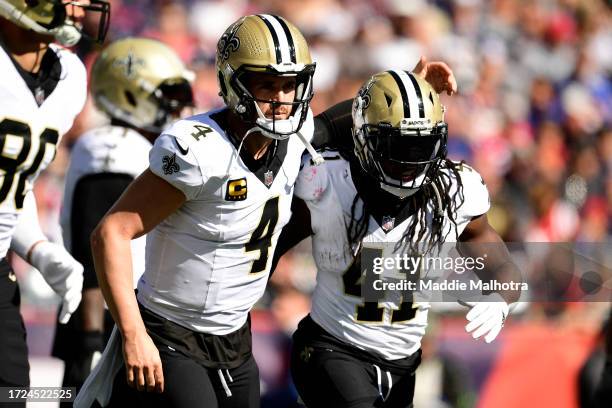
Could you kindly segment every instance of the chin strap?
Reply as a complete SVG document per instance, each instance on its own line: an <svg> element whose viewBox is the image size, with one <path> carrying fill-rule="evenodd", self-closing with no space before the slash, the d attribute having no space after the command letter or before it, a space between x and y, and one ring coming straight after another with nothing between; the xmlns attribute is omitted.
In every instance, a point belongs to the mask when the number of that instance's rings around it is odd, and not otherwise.
<svg viewBox="0 0 612 408"><path fill-rule="evenodd" d="M294 132L294 133L300 140L310 155L311 155L313 164L317 166L323 163L324 161L323 157L316 151L310 142L306 139L302 133L302 128ZM270 120L265 118L258 105L255 102L255 108L259 117L255 123L260 127L252 128L258 130L265 136L275 139L283 139L290 136L280 138L262 125L268 124ZM292 121L292 119L288 119L284 120L280 120L274 125L281 128L285 132L289 132L291 128L296 127ZM302 107L299 107L294 116L295 119L300 116ZM312 115L309 111L307 114Z"/></svg>
<svg viewBox="0 0 612 408"><path fill-rule="evenodd" d="M402 188L390 186L382 182L380 184L380 188L385 191L390 193L400 198L400 199L404 199L413 195L419 190L417 189Z"/></svg>
<svg viewBox="0 0 612 408"><path fill-rule="evenodd" d="M51 31L58 42L64 46L71 47L77 44L81 38L81 33L74 25L68 24L63 25Z"/></svg>
<svg viewBox="0 0 612 408"><path fill-rule="evenodd" d="M324 161L324 157L323 159L322 155L317 152L316 151L310 142L304 137L300 131L299 130L296 134L303 144L311 156L312 163L316 166L321 165Z"/></svg>
<svg viewBox="0 0 612 408"><path fill-rule="evenodd" d="M440 193L437 187L435 182L432 181L432 187L434 191L437 201L437 206L436 211L439 216L443 216L443 207Z"/></svg>
<svg viewBox="0 0 612 408"><path fill-rule="evenodd" d="M257 127L253 127L246 132L244 136L241 140L238 148L236 152L236 157L238 158L242 147L244 143L244 142L248 136L261 130L261 129Z"/></svg>

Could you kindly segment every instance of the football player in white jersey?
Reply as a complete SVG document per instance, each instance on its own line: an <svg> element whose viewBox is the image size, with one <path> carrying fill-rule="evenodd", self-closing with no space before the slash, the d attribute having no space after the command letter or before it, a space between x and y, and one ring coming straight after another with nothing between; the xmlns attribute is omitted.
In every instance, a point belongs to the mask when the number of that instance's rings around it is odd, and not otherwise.
<svg viewBox="0 0 612 408"><path fill-rule="evenodd" d="M65 361L63 386L77 387L78 391L102 352L113 326L112 318L104 306L104 299L97 283L89 241L91 232L129 184L148 167L148 155L154 140L164 128L193 106L193 96L190 82L194 76L171 48L156 40L141 38L126 38L112 43L101 52L93 65L90 83L91 94L98 109L108 116L110 123L88 131L78 139L72 150L70 164L67 172L61 219L65 246L84 267L83 299L77 312L67 325L57 326L53 355ZM131 241L135 285L144 270L145 236Z"/></svg>
<svg viewBox="0 0 612 408"><path fill-rule="evenodd" d="M251 15L240 19L228 28L218 43L216 66L221 93L227 107L178 121L157 138L149 156L149 168L132 183L94 231L92 241L95 267L105 299L122 336L123 360L118 374L110 370L115 379L109 405L176 406L259 407L259 385L258 370L252 355L249 311L265 290L273 250L281 230L289 218L292 193L302 153L312 136L312 114L309 107L314 69L306 42L297 28L282 18L270 15ZM137 297L133 290L129 240L147 233L145 271L138 284ZM105 356L91 378L106 369L111 360ZM78 397L88 394L87 382ZM89 406L79 398L75 406Z"/></svg>
<svg viewBox="0 0 612 408"><path fill-rule="evenodd" d="M83 270L58 246L47 241L36 224L35 231L27 224L18 220L24 216L31 217L27 221L37 224L35 202L31 191L34 180L53 158L60 138L71 126L76 115L82 109L86 96L86 75L84 66L74 54L50 42L57 40L64 45L74 45L83 35L81 22L86 12L100 12L100 18L95 40L102 40L106 32L110 7L106 1L78 2L42 0L36 1L14 0L0 0L0 63L2 75L0 79L0 167L2 171L0 177L0 315L0 385L29 385L29 370L23 322L19 314L19 291L15 276L5 258L9 246L40 270L51 287L64 298L61 315L64 322L79 304Z"/></svg>
<svg viewBox="0 0 612 408"><path fill-rule="evenodd" d="M420 361L420 341L426 330L428 303L412 303L411 293L389 292L377 302L363 297L362 287L368 280L361 265L362 257L391 257L417 249L433 254L443 242L488 242L500 244L498 250L486 259L487 270L496 270L503 276L515 276L517 272L501 239L489 225L486 216L489 205L487 189L479 174L467 165L446 160L447 128L443 118L444 109L435 90L425 81L412 73L393 70L374 75L361 89L353 104L354 150L341 152L330 150L324 152L325 164L316 168L307 156L296 184L292 219L283 232L275 258L306 236L312 235L314 257L318 271L311 312L300 324L294 336L292 359L292 374L301 398L309 408L328 407L411 407L414 387L414 372ZM508 311L507 303L516 300L515 292L493 293L469 311L467 329L476 338L484 336L486 342L492 341L500 331ZM476 250L465 247L466 256Z"/></svg>

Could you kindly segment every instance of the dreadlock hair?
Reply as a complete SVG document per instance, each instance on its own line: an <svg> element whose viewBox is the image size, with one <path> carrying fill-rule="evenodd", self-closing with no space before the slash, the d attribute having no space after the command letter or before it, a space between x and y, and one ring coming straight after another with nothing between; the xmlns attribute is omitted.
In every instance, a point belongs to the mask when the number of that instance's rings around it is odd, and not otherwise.
<svg viewBox="0 0 612 408"><path fill-rule="evenodd" d="M452 228L444 234L444 215L448 217L454 227L454 233L458 236L457 223L455 217L457 211L464 203L463 185L459 173L466 161L454 162L448 159L442 159L435 172L432 181L424 186L415 194L408 198L406 204L413 207L411 220L402 237L396 244L395 250L402 249L412 254L427 253L435 248L439 250L452 230ZM359 246L367 232L370 214L364 204L360 219L355 219L355 211L360 197L358 191L351 206L351 218L347 231L347 236L351 247ZM427 207L431 201L433 208L433 215L429 225ZM452 178L456 179L457 189L450 196ZM426 242L422 242L428 231L429 235Z"/></svg>

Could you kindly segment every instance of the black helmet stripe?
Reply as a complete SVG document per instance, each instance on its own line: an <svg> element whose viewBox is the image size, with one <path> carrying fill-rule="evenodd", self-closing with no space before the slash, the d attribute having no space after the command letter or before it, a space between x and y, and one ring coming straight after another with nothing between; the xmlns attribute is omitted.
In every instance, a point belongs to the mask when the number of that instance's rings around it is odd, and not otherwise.
<svg viewBox="0 0 612 408"><path fill-rule="evenodd" d="M408 118L412 116L410 116L410 105L408 96L406 91L406 87L404 83L396 71L390 70L386 72L388 72L396 82L398 88L399 88L402 99L403 105L404 114L404 118Z"/></svg>
<svg viewBox="0 0 612 408"><path fill-rule="evenodd" d="M276 60L277 64L282 62L281 49L278 36L274 28L270 22L263 16L265 15L258 15L259 18L264 22L271 34L275 47Z"/></svg>
<svg viewBox="0 0 612 408"><path fill-rule="evenodd" d="M294 43L293 38L289 29L284 19L274 15L271 15L271 17L277 20L281 26L285 35L287 39L290 54L291 62L295 63L297 62Z"/></svg>
<svg viewBox="0 0 612 408"><path fill-rule="evenodd" d="M425 114L423 100L421 89L416 79L412 73L405 71L407 75L410 79L413 85L417 95L419 111L419 118L425 118Z"/></svg>

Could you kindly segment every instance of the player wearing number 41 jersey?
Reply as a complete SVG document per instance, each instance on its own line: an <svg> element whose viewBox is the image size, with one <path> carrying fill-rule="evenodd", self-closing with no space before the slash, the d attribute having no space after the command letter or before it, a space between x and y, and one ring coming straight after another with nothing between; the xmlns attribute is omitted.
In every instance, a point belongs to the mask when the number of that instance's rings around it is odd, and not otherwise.
<svg viewBox="0 0 612 408"><path fill-rule="evenodd" d="M499 253L490 253L486 267L490 270L516 272L500 239L487 223L485 214L489 207L487 188L478 173L467 166L446 159L447 129L438 95L428 83L410 73L392 70L375 75L362 88L353 103L353 128L354 152L326 151L324 166L314 167L307 157L296 183L294 214L280 239L279 254L306 235L312 235L313 254L318 271L310 315L301 322L294 336L292 374L301 398L309 408L411 407L415 381L414 372L420 361L420 343L426 329L429 304L414 302L410 292L388 292L375 298L365 299L368 266L361 263L373 257L389 257L416 252L434 257L441 243L461 241L496 242L500 244ZM499 333L508 310L507 302L497 293L471 309L467 328L475 338L484 335L488 343ZM474 249L466 247L463 254L470 257ZM514 300L514 293L503 293L507 300Z"/></svg>

